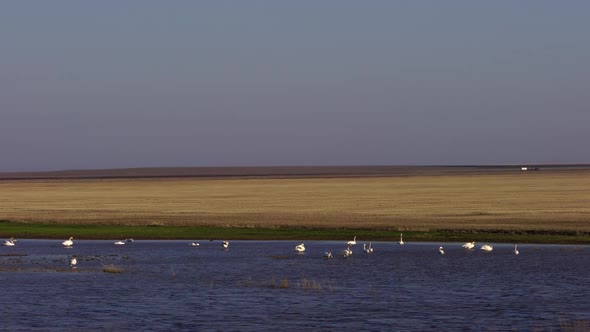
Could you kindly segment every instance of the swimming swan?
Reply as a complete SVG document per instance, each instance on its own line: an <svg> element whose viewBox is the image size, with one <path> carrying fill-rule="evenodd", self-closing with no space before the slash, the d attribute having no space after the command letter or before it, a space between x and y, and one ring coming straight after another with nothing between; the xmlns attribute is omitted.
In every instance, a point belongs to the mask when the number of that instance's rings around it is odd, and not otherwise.
<svg viewBox="0 0 590 332"><path fill-rule="evenodd" d="M400 245L404 245L405 244L403 240L403 233L400 233L400 239L399 243Z"/></svg>
<svg viewBox="0 0 590 332"><path fill-rule="evenodd" d="M439 248L439 254L444 255L445 254L444 249L441 245Z"/></svg>
<svg viewBox="0 0 590 332"><path fill-rule="evenodd" d="M352 256L352 249L351 251L350 247L346 247L348 248L342 251L343 257L345 257L345 258L350 256L351 254Z"/></svg>
<svg viewBox="0 0 590 332"><path fill-rule="evenodd" d="M493 247L490 245L486 245L488 244L484 245L481 248L481 250L488 251L488 252L493 250Z"/></svg>
<svg viewBox="0 0 590 332"><path fill-rule="evenodd" d="M73 237L70 237L69 239L61 243L65 247L69 247L73 246Z"/></svg>
<svg viewBox="0 0 590 332"><path fill-rule="evenodd" d="M3 246L15 246L17 240L15 240L15 239L11 237L10 239L5 241L3 244Z"/></svg>
<svg viewBox="0 0 590 332"><path fill-rule="evenodd" d="M350 246L356 245L357 241L356 243L356 236L354 236L353 241L349 241L348 240L347 245Z"/></svg>
<svg viewBox="0 0 590 332"><path fill-rule="evenodd" d="M515 255L519 255L519 252L517 248L517 246L515 243L514 249L514 253Z"/></svg>
<svg viewBox="0 0 590 332"><path fill-rule="evenodd" d="M188 245L192 246L198 246L201 244L194 242L193 242Z"/></svg>
<svg viewBox="0 0 590 332"><path fill-rule="evenodd" d="M366 244L363 244L363 250L367 253L372 253L373 251L373 247L372 249L371 241L368 246L367 248Z"/></svg>
<svg viewBox="0 0 590 332"><path fill-rule="evenodd" d="M74 257L73 256L70 260L70 265L71 267L75 267L77 264L77 259Z"/></svg>
<svg viewBox="0 0 590 332"><path fill-rule="evenodd" d="M306 250L305 247L304 243L302 243L296 246L295 247L295 251L299 252L297 253L302 253Z"/></svg>
<svg viewBox="0 0 590 332"><path fill-rule="evenodd" d="M468 242L463 244L462 247L468 249L473 249L475 247L475 243L474 241L472 242Z"/></svg>
<svg viewBox="0 0 590 332"><path fill-rule="evenodd" d="M229 245L229 242L228 241L224 241L223 240L222 245L224 249L228 249Z"/></svg>

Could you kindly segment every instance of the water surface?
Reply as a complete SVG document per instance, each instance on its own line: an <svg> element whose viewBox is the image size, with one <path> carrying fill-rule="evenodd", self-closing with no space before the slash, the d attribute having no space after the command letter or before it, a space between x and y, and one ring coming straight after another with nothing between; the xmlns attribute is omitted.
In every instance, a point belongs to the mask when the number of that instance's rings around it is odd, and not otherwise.
<svg viewBox="0 0 590 332"><path fill-rule="evenodd" d="M520 255L512 254L513 244L495 244L492 252L462 249L460 243L444 243L446 255L438 255L439 243L411 243L373 242L374 253L363 253L361 240L354 248L351 257L344 258L338 253L346 247L343 241L307 241L305 254L296 254L294 241L232 241L228 250L223 249L220 241L199 241L199 247L188 246L191 241L137 241L116 247L113 241L76 241L73 248L63 248L58 240L23 240L14 247L0 247L0 291L4 300L0 305L0 322L3 329L39 330L88 329L129 330L167 330L274 331L279 325L284 330L324 330L423 331L492 330L553 331L590 321L590 297L586 294L590 280L590 247L559 245L519 245ZM111 265L123 269L123 273L104 273L102 267ZM69 258L75 256L78 261L77 268L69 268ZM334 259L325 259L324 251L334 252Z"/></svg>

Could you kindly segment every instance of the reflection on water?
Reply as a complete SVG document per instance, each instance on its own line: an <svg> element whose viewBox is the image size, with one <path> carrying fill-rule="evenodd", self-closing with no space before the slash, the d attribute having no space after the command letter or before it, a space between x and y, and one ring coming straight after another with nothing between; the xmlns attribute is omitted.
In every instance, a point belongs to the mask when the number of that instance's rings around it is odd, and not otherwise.
<svg viewBox="0 0 590 332"><path fill-rule="evenodd" d="M513 244L495 244L492 252L462 249L459 243L444 243L445 255L438 254L439 243L407 243L373 242L374 253L363 253L361 240L352 248L353 254L347 258L340 256L346 242L305 242L306 251L299 255L294 249L298 241L232 241L228 250L223 249L220 241L200 241L200 246L190 246L191 241L137 241L117 246L111 241L76 241L72 249L63 248L58 240L22 240L13 247L0 247L0 291L4 300L0 305L0 322L3 329L48 330L69 329L144 330L198 330L247 331L276 330L277 325L286 330L334 330L345 329L410 331L503 330L522 330L553 331L577 324L582 326L590 320L590 299L587 295L587 287L590 283L590 247L583 246L519 245L520 255L512 254ZM104 266L116 267L120 273L105 273ZM77 268L69 268L69 258L77 257ZM325 251L332 251L335 257L331 260L324 257Z"/></svg>

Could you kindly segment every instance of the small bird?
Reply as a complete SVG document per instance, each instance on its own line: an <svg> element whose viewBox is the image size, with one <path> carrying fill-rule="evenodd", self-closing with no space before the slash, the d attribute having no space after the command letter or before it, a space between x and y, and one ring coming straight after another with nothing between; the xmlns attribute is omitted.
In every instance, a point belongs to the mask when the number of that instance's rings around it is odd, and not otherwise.
<svg viewBox="0 0 590 332"><path fill-rule="evenodd" d="M441 245L439 248L439 254L444 255L445 254L444 249Z"/></svg>
<svg viewBox="0 0 590 332"><path fill-rule="evenodd" d="M196 242L193 242L188 245L192 246L199 246L200 244Z"/></svg>
<svg viewBox="0 0 590 332"><path fill-rule="evenodd" d="M73 237L70 237L69 239L61 243L65 247L69 247L73 246Z"/></svg>
<svg viewBox="0 0 590 332"><path fill-rule="evenodd" d="M519 255L519 252L517 248L517 246L515 243L514 249L514 253L515 255Z"/></svg>
<svg viewBox="0 0 590 332"><path fill-rule="evenodd" d="M228 241L224 241L223 240L222 245L224 249L228 249L229 245L229 242Z"/></svg>
<svg viewBox="0 0 590 332"><path fill-rule="evenodd" d="M77 264L77 259L75 257L71 257L73 258L70 258L70 266L71 268L75 268L75 267Z"/></svg>

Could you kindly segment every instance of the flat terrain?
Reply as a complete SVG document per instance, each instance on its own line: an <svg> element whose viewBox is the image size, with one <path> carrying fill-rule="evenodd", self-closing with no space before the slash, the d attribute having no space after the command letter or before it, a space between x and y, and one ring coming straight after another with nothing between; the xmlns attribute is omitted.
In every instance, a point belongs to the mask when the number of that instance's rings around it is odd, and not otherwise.
<svg viewBox="0 0 590 332"><path fill-rule="evenodd" d="M357 172L341 168L331 172L321 168L306 168L309 172L296 172L278 168L270 175L255 168L248 168L240 174L214 173L202 176L170 173L166 176L128 176L80 175L54 178L46 176L3 174L4 180L0 180L0 220L29 223L170 226L195 226L272 228L287 227L369 229L429 232L443 230L480 231L517 231L590 233L590 167L557 167L524 172L514 167L484 168L422 167L382 168L376 167Z"/></svg>
<svg viewBox="0 0 590 332"><path fill-rule="evenodd" d="M105 179L170 178L272 178L315 177L374 177L436 175L451 175L455 174L464 175L499 174L512 174L519 170L521 166L278 166L276 167L183 167L149 168L107 169L87 170L72 170L37 172L0 172L0 180L58 179ZM534 166L545 171L555 172L559 171L590 170L590 165L578 164L580 165L550 165Z"/></svg>

